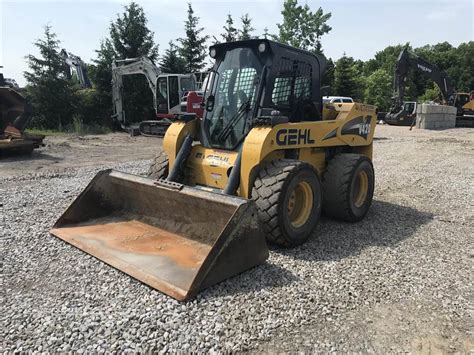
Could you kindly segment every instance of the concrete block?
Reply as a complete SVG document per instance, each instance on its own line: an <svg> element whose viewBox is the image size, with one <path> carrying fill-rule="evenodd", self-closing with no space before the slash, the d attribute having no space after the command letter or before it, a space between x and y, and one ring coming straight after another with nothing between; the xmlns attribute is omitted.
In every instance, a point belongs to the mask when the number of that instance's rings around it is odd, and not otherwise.
<svg viewBox="0 0 474 355"><path fill-rule="evenodd" d="M448 110L447 108L447 113L452 115L456 116L457 112L457 108L452 106L447 106Z"/></svg>
<svg viewBox="0 0 474 355"><path fill-rule="evenodd" d="M435 113L435 114L440 112L441 110L439 106L435 105L431 105L423 104L424 107L425 105L425 113L431 113L431 114Z"/></svg>
<svg viewBox="0 0 474 355"><path fill-rule="evenodd" d="M416 121L416 127L418 128L422 128L424 127L425 119L425 115L420 113L421 114L417 114Z"/></svg>
<svg viewBox="0 0 474 355"><path fill-rule="evenodd" d="M442 105L435 105L423 104L418 106L417 111L417 128L424 129L444 129L451 128L455 127L456 121L456 108L454 107Z"/></svg>
<svg viewBox="0 0 474 355"><path fill-rule="evenodd" d="M420 128L423 129L433 129L435 128L435 124L434 122L426 121L425 121Z"/></svg>

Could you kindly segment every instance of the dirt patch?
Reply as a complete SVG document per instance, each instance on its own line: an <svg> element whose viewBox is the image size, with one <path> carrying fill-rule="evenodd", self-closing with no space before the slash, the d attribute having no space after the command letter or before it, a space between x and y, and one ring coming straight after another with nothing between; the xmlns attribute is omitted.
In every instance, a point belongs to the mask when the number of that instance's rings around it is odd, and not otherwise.
<svg viewBox="0 0 474 355"><path fill-rule="evenodd" d="M110 133L112 134L101 135L79 136L68 134L63 135L47 136L44 142L46 146L36 150L30 155L14 155L0 158L1 169L0 170L0 177L16 175L23 173L47 170L55 170L62 171L71 168L86 166L141 160L152 159L162 143L162 138L143 137L141 136L132 137L124 133Z"/></svg>

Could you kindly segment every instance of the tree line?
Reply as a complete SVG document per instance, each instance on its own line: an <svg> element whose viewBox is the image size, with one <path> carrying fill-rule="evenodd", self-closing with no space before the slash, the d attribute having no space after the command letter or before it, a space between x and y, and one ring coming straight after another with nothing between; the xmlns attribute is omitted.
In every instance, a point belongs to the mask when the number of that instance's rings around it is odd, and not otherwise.
<svg viewBox="0 0 474 355"><path fill-rule="evenodd" d="M393 90L394 71L397 59L401 51L406 47L412 52L436 66L447 74L452 81L455 88L458 92L469 92L474 89L474 42L470 41L455 47L446 42L414 48L408 44L403 45L389 46L375 54L374 58L364 62L345 55L334 63L329 60L326 76L326 81L330 87L330 93L334 95L351 96L356 100L376 105L380 111L386 111L390 107ZM420 71L410 70L405 83L406 87L405 101L433 101L442 102L442 96L438 87Z"/></svg>
<svg viewBox="0 0 474 355"><path fill-rule="evenodd" d="M207 44L255 38L267 38L307 50L324 56L321 38L332 30L328 23L332 15L320 8L312 10L308 4L300 5L297 0L285 0L281 11L282 21L277 25L278 34L269 34L267 27L262 34L256 34L252 24L252 18L246 13L240 16L240 24L236 24L232 15L228 14L222 27L224 31L218 37L205 35L193 8L189 2L182 37L172 40L162 56L158 57L158 46L154 41L154 34L148 27L148 22L143 8L134 2L125 6L123 12L110 24L108 37L102 40L96 52L96 58L86 66L93 85L93 89L82 89L75 78L70 79L60 55L60 42L50 25L45 27L44 36L35 42L40 56L27 55L29 71L24 73L27 81L26 93L34 108L33 125L41 128L62 130L74 124L112 127L111 69L113 60L146 56L154 62L166 73L183 73L204 71L210 65L207 61ZM327 93L331 95L352 96L355 100L377 105L380 110L387 110L390 104L395 63L403 44L385 48L368 61L361 61L345 55L335 61L328 57L322 85L328 86ZM474 58L474 41L454 47L447 42L410 49L420 56L447 72L458 90L463 91L474 89ZM145 79L139 76L125 76L123 80L126 91L125 108L129 122L140 121L154 117L151 93ZM407 100L439 100L440 93L430 81L419 73L411 72L407 80Z"/></svg>

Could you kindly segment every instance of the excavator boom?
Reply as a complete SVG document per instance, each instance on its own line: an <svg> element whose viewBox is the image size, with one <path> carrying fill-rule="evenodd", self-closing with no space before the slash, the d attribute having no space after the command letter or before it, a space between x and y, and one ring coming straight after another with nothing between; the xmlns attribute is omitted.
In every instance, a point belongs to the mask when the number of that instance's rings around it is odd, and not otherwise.
<svg viewBox="0 0 474 355"><path fill-rule="evenodd" d="M440 90L445 102L448 102L454 93L454 89L450 79L446 74L434 65L423 59L413 53L409 52L405 47L400 53L396 64L394 76L394 94L392 98L393 102L389 112L384 119L387 123L397 125L411 125L415 117L410 117L410 113L404 109L405 83L408 74L411 69L415 70L423 74L433 80Z"/></svg>

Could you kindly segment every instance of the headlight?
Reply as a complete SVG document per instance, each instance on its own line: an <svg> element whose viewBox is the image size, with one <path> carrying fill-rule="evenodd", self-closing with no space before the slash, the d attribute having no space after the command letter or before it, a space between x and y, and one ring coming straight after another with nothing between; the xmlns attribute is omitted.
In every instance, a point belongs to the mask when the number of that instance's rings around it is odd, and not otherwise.
<svg viewBox="0 0 474 355"><path fill-rule="evenodd" d="M215 58L217 53L215 48L211 48L210 50L210 54L211 58Z"/></svg>
<svg viewBox="0 0 474 355"><path fill-rule="evenodd" d="M262 53L265 52L266 48L266 46L265 42L261 42L263 43L260 43L258 47L258 51Z"/></svg>

